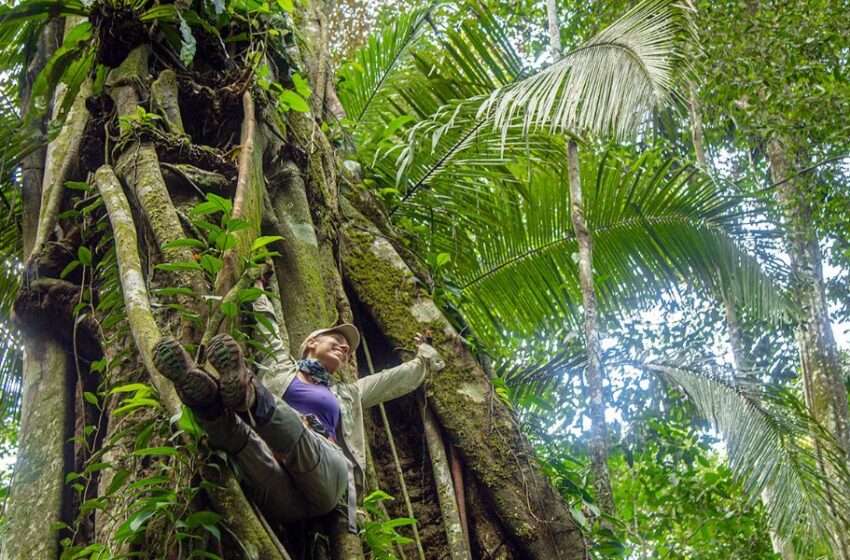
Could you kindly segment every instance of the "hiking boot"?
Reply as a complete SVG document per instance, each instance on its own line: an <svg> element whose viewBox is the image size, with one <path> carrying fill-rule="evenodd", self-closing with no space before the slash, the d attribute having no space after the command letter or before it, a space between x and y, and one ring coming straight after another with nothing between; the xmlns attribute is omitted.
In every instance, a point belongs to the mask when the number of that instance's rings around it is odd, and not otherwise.
<svg viewBox="0 0 850 560"><path fill-rule="evenodd" d="M170 338L162 338L154 346L152 350L154 364L158 371L173 383L182 402L191 408L207 407L216 403L218 396L218 386L215 380L208 374L197 366L178 341Z"/></svg>
<svg viewBox="0 0 850 560"><path fill-rule="evenodd" d="M219 374L220 394L225 407L238 412L244 412L252 407L255 397L255 389L253 383L253 375L246 365L241 347L234 338L226 334L219 334L212 338L207 345L206 352L207 358Z"/></svg>

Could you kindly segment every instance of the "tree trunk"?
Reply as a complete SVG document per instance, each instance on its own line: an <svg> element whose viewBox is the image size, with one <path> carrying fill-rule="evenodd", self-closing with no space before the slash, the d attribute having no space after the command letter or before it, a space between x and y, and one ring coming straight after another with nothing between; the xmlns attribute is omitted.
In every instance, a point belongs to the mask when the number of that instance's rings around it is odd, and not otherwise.
<svg viewBox="0 0 850 560"><path fill-rule="evenodd" d="M724 310L734 369L739 375L749 371L749 361L745 347L736 303L734 297L723 285L731 279L724 279L718 269L718 278L721 285ZM689 88L689 110L691 123L692 139L696 160L700 167L707 172L711 169L706 156L704 134L699 103L695 86L691 84ZM790 540L781 538L771 526L769 532L773 549L784 560L796 560L796 554L793 544ZM769 488L762 491L761 500L766 508L771 502L771 494Z"/></svg>
<svg viewBox="0 0 850 560"><path fill-rule="evenodd" d="M432 326L450 369L428 382L428 402L441 426L462 458L440 472L457 474L466 469L465 486L483 491L476 499L456 500L453 487L442 498L455 508L469 502L471 536L477 551L501 557L583 559L585 547L566 506L542 473L510 412L494 394L488 379L433 303L421 294L402 258L382 246L375 225L346 205L336 154L321 127L323 114L333 108L333 91L321 3L310 3L309 12L295 14L304 36L303 53L290 48L292 66L305 68L313 90L311 115L288 111L281 120L272 97L252 82L252 68L244 66L245 42L201 44L204 28L191 27L198 40L195 72L177 61L172 45L154 32L98 35L99 58L112 61L104 92L91 95L92 79L80 91L63 130L47 149L46 161L26 171L43 177L41 193L25 197L25 216L40 215L39 227L26 242L36 250L27 267L28 283L15 306L27 346L21 442L2 559L57 558L61 546L74 553L84 550L179 559L196 552L227 558L301 558L301 550L282 551L280 542L296 542L298 534L284 527L279 540L253 511L227 465L211 457L186 416L172 388L151 366L151 347L163 333L180 338L197 356L199 341L240 321L224 303L240 301L254 241L260 235L284 237L267 246L276 252L271 290L280 292L281 329L293 349L313 329L353 317L341 270L360 304L396 347L412 345L415 331ZM221 270L204 271L214 241L206 232L229 218L218 213L201 218L188 212L211 193L234 200L230 219L247 221L221 253ZM343 519L332 515L324 521L333 558L355 559L364 555L358 537L347 533ZM449 555L445 539L424 550L429 559ZM71 180L93 183L83 196L64 186ZM81 270L59 279L60 272L77 259ZM80 197L99 201L77 216ZM436 491L418 497L439 509ZM456 508L451 516L454 534L461 534ZM55 335L48 340L34 335L48 326ZM60 535L50 524L56 520L69 525ZM102 13L98 29L107 29L111 22ZM70 454L69 436L75 436L77 455ZM353 380L356 370L345 370L342 378ZM94 410L94 422L82 413Z"/></svg>
<svg viewBox="0 0 850 560"><path fill-rule="evenodd" d="M833 335L827 305L819 242L816 231L812 226L813 208L806 190L805 178L797 176L787 143L775 137L768 140L768 155L773 182L777 185L777 192L786 224L788 250L791 261L792 285L796 299L803 311L795 332L800 353L805 400L810 413L833 435L845 452L850 452L850 416L848 412L847 392L843 381L837 348ZM850 559L850 536L835 535L836 547L842 560Z"/></svg>
<svg viewBox="0 0 850 560"><path fill-rule="evenodd" d="M567 138L567 158L571 203L571 220L578 244L579 276L582 293L583 314L588 362L586 374L591 424L591 436L589 444L591 464L593 469L597 503L604 513L614 515L615 509L608 465L607 432L605 413L603 376L597 319L598 313L593 275L592 254L592 235L584 221L584 208L581 187L581 171L577 143L571 138ZM559 20L556 0L546 0L549 27L550 51L554 63L561 58L561 46L559 30Z"/></svg>
<svg viewBox="0 0 850 560"><path fill-rule="evenodd" d="M598 312L592 268L592 236L584 221L584 208L581 188L579 155L575 140L569 139L567 143L567 154L571 203L571 219L578 243L579 265L579 274L582 296L585 337L588 359L586 374L591 423L591 434L589 443L591 464L593 469L597 503L603 512L613 515L615 510L607 460L607 428L605 418L604 390L598 327Z"/></svg>
<svg viewBox="0 0 850 560"><path fill-rule="evenodd" d="M425 381L427 400L452 443L457 447L463 459L515 546L529 559L553 559L582 558L584 554L582 539L563 502L540 471L533 452L504 403L496 397L489 379L474 358L463 346L457 334L414 276L391 243L364 215L355 208L344 204L343 211L346 221L342 230L342 262L344 275L357 297L393 347L410 351L414 334L430 330L434 336L434 345L447 360L447 368ZM362 198L356 202L367 204Z"/></svg>

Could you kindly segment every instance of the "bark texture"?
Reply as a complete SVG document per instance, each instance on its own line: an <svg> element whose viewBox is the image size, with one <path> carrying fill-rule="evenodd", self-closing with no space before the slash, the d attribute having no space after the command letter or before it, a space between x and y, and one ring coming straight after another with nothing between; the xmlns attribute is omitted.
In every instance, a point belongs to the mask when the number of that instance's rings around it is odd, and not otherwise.
<svg viewBox="0 0 850 560"><path fill-rule="evenodd" d="M837 347L832 331L827 304L821 252L816 230L812 225L813 205L805 184L805 177L797 177L790 143L775 136L767 141L768 155L773 182L778 186L777 192L786 223L788 252L791 260L792 286L795 297L802 310L796 330L796 336L799 348L805 399L809 411L833 436L846 453L850 453L850 420L846 388L843 380ZM837 556L842 560L850 559L850 535L835 535Z"/></svg>
<svg viewBox="0 0 850 560"><path fill-rule="evenodd" d="M589 401L591 424L591 433L589 446L591 463L594 474L594 485L597 503L602 511L614 515L614 504L608 467L607 432L605 417L603 374L598 326L598 311L593 274L592 235L584 220L584 208L581 187L580 164L577 145L571 138L567 143L567 155L570 190L571 219L578 246L579 262L579 276L582 294L583 315L588 364L585 372Z"/></svg>
<svg viewBox="0 0 850 560"><path fill-rule="evenodd" d="M393 346L407 349L416 332L433 331L435 345L447 359L447 368L426 381L427 399L452 443L457 446L465 462L517 548L529 559L584 558L584 548L579 531L573 523L563 502L542 474L531 450L506 407L494 394L488 378L475 360L463 347L456 333L430 298L422 291L410 270L389 241L359 212L344 204L345 223L342 232L342 261L344 274L356 295Z"/></svg>
<svg viewBox="0 0 850 560"><path fill-rule="evenodd" d="M57 557L59 549L59 533L53 524L68 521L62 514L65 494L65 452L70 429L68 410L72 399L67 389L67 370L70 365L68 357L62 345L50 337L25 336L24 398L21 412L20 445L4 532L6 536L0 557L4 560L16 560Z"/></svg>

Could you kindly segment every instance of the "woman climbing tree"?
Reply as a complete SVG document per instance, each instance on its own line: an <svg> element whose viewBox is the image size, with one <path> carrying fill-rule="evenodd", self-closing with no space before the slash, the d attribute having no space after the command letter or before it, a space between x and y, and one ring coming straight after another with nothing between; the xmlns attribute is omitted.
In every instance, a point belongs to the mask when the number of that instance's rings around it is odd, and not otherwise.
<svg viewBox="0 0 850 560"><path fill-rule="evenodd" d="M290 356L281 337L273 307L264 294L254 304L254 310L268 315L271 331L260 325L260 330L268 339L272 353L263 357L260 367L283 392L280 396L273 393L248 370L238 341L225 334L215 336L206 347L208 360L219 374L218 380L197 365L175 339L163 338L153 347L154 361L158 370L174 384L181 399L192 411L214 447L227 451L238 463L260 508L269 519L282 523L290 523L326 514L336 506L347 491L346 509L349 530L356 535L356 497L364 490L365 448L364 409L404 395L419 387L428 372L441 370L445 365L437 352L421 335L417 335L418 352L415 358L398 366L350 383L332 383L332 377L355 352L361 337L354 325L344 324L311 332L301 345L297 361Z"/></svg>

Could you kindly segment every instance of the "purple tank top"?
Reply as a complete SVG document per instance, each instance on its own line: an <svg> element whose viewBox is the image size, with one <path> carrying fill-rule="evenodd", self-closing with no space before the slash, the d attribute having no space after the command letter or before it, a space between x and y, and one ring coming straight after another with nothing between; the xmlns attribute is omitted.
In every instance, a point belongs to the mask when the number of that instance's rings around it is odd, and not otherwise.
<svg viewBox="0 0 850 560"><path fill-rule="evenodd" d="M336 430L338 426L340 415L340 407L337 399L327 386L302 382L296 375L283 396L284 401L302 415L313 414L318 418L320 422L331 434L336 440Z"/></svg>

